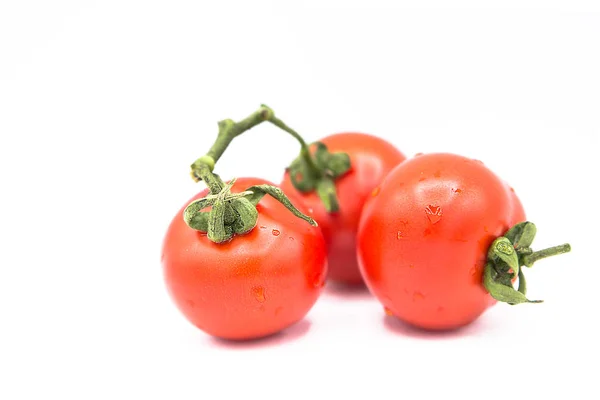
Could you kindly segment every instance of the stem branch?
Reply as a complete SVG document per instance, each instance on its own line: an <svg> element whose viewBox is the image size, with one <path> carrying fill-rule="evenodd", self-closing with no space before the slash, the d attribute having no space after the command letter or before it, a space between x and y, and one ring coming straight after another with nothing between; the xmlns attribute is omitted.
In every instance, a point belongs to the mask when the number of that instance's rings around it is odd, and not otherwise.
<svg viewBox="0 0 600 400"><path fill-rule="evenodd" d="M522 257L522 263L530 268L533 264L537 261L548 257L566 253L571 250L570 244L564 244L556 246L533 252L532 254L527 254Z"/></svg>

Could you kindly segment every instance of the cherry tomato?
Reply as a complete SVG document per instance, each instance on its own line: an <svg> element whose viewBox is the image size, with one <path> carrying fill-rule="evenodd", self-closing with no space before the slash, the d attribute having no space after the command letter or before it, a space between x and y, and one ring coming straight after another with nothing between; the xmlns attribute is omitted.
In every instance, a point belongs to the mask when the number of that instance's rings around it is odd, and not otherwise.
<svg viewBox="0 0 600 400"><path fill-rule="evenodd" d="M390 173L365 206L361 219L358 235L358 256L362 273L368 287L390 313L408 323L427 329L450 329L460 327L474 320L496 301L491 297L482 284L482 276L488 249L492 242L517 223L525 220L525 212L513 190L479 161L456 155L439 153L418 156L401 164Z"/></svg>
<svg viewBox="0 0 600 400"><path fill-rule="evenodd" d="M382 139L371 135L358 133L341 133L329 136L321 140L331 152L344 152L349 155L351 163L351 170L335 181L336 188L340 209L335 213L328 213L315 192L301 193L296 190L290 181L289 174L285 174L281 187L285 193L294 193L302 199L307 207L314 211L314 218L322 229L327 245L329 270L328 279L349 284L361 283L362 279L356 257L356 236L361 211L366 200L374 189L392 169L407 158L391 144Z"/></svg>
<svg viewBox="0 0 600 400"><path fill-rule="evenodd" d="M213 243L202 233L187 226L183 218L183 211L189 202L207 195L206 189L194 197L175 215L167 231L162 250L162 264L167 288L177 307L190 322L210 335L230 339L252 339L276 333L302 319L315 303L323 287L327 269L325 244L321 231L295 216L280 203L267 195L256 205L259 213L256 227L248 233L223 244ZM258 178L239 178L233 186L231 192L240 192L253 185L270 183ZM301 211L307 213L297 199L289 198Z"/></svg>

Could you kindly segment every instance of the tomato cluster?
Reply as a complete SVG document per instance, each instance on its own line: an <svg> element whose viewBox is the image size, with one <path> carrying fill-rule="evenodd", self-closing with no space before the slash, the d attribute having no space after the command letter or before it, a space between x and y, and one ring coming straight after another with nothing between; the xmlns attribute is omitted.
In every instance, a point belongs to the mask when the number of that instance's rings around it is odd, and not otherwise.
<svg viewBox="0 0 600 400"><path fill-rule="evenodd" d="M302 319L316 302L327 279L351 285L364 283L389 314L418 327L435 330L453 329L468 324L498 301L514 304L528 302L523 267L530 267L537 259L570 251L569 244L534 252L531 248L536 226L527 221L523 206L512 188L478 160L447 153L424 154L407 159L395 146L375 136L359 133L344 133L328 136L310 147L266 107L259 112L236 125L230 119L220 123L219 139L208 154L192 165L193 176L205 180L209 187L186 203L172 220L164 239L162 261L167 287L178 308L190 322L209 334L227 339L252 339L275 333ZM215 162L232 138L262 121L270 121L298 138L302 146L301 156L285 171L282 182L277 187L259 178L241 178L227 185L212 173Z"/></svg>

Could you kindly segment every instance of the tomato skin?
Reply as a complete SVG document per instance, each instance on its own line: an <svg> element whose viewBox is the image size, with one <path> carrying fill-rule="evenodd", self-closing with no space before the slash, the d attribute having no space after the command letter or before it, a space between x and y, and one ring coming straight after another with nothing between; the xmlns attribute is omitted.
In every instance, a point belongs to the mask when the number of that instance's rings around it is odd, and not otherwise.
<svg viewBox="0 0 600 400"><path fill-rule="evenodd" d="M345 152L350 156L351 164L351 171L335 181L340 210L336 213L328 213L315 192L303 193L296 190L292 184L288 173L285 174L281 186L285 193L292 193L301 198L306 206L314 211L314 218L322 229L327 244L329 272L328 279L347 284L358 284L363 282L356 257L356 237L361 211L366 200L374 189L395 166L407 158L391 144L380 138L371 135L360 133L338 133L319 140L326 145L331 152Z"/></svg>
<svg viewBox="0 0 600 400"><path fill-rule="evenodd" d="M363 211L359 229L357 250L361 271L368 287L389 312L404 321L421 328L437 330L458 328L473 321L495 302L482 285L482 275L488 249L492 242L515 224L525 220L524 208L512 189L479 161L452 154L439 153L419 156L404 162L392 171L380 186L378 194L367 202Z"/></svg>
<svg viewBox="0 0 600 400"><path fill-rule="evenodd" d="M209 194L206 189L186 202L173 219L168 229L163 243L162 264L166 286L177 307L190 322L208 334L227 339L254 339L275 333L302 319L312 307L321 293L327 271L326 250L321 230L296 217L275 199L265 195L256 208L259 212L257 226L246 235L236 236L229 242L222 244L214 244L202 233L189 228L183 220L183 211L189 202ZM231 191L240 192L253 185L271 183L257 178L238 178ZM298 199L289 198L301 211L306 212Z"/></svg>

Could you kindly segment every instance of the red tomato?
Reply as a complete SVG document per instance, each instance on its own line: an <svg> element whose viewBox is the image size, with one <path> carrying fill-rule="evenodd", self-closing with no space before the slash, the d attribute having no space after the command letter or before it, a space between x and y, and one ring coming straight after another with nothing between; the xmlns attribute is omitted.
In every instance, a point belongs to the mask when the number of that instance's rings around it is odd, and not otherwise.
<svg viewBox="0 0 600 400"><path fill-rule="evenodd" d="M374 136L358 133L340 133L325 138L321 140L331 152L344 152L349 155L351 162L351 170L335 182L340 208L337 213L328 213L324 207L316 192L301 193L296 190L289 179L289 174L285 174L281 187L285 193L294 193L302 198L305 205L314 211L314 218L322 229L327 245L329 270L327 279L350 284L362 283L362 279L356 257L356 236L361 211L366 200L374 189L392 169L406 158L403 154L392 145L384 140Z"/></svg>
<svg viewBox="0 0 600 400"><path fill-rule="evenodd" d="M358 236L358 254L361 270L368 287L390 313L411 324L428 329L448 329L460 327L473 321L487 308L496 302L482 285L482 276L488 249L492 242L517 223L526 220L523 208L514 191L479 161L451 154L429 154L416 157L401 164L390 173L381 185L377 195L366 204L362 216Z"/></svg>
<svg viewBox="0 0 600 400"><path fill-rule="evenodd" d="M208 334L226 339L248 339L262 337L279 331L302 319L315 303L323 287L327 269L325 244L321 231L295 216L275 199L265 196L257 206L259 215L256 227L246 235L234 237L230 242L219 244L211 242L204 233L189 228L183 220L183 211L189 202L176 214L169 227L163 244L162 261L167 288L179 309L190 322ZM270 183L258 178L239 178L233 186L232 192L240 192L253 185ZM297 199L289 198L302 212L306 211ZM205 190L194 197L190 201L206 196L209 191Z"/></svg>

